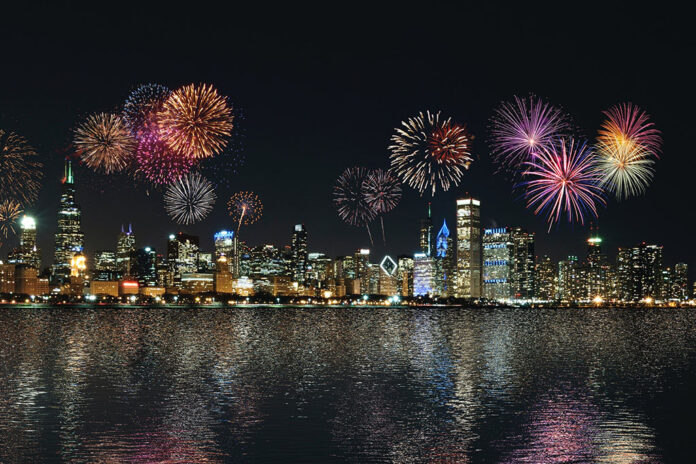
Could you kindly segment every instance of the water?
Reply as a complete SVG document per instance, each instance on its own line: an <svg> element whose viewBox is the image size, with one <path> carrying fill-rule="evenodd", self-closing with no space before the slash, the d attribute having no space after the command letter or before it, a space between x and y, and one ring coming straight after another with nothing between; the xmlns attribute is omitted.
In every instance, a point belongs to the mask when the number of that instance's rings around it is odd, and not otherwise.
<svg viewBox="0 0 696 464"><path fill-rule="evenodd" d="M298 462L645 463L690 462L696 450L692 424L696 415L696 331L696 310L587 310L321 309L256 308L242 309L37 309L0 308L0 462Z"/></svg>

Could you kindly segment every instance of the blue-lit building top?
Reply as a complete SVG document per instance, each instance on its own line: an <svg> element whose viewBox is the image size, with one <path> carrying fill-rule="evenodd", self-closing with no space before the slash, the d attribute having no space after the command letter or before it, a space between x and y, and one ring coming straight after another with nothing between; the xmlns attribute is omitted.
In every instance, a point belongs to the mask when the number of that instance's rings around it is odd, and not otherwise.
<svg viewBox="0 0 696 464"><path fill-rule="evenodd" d="M448 241L450 234L445 219L441 228L437 235L436 244L436 255L439 259L448 256Z"/></svg>

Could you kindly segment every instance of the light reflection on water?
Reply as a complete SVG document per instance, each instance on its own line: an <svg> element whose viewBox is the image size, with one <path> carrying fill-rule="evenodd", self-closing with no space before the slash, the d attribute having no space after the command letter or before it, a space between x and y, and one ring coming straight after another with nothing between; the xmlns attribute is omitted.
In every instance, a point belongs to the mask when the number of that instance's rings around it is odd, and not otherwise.
<svg viewBox="0 0 696 464"><path fill-rule="evenodd" d="M68 461L73 462L467 462L546 463L577 462L624 463L670 462L695 451L683 429L695 402L686 393L694 384L696 311L551 310L361 309L34 309L0 308L0 462Z"/></svg>

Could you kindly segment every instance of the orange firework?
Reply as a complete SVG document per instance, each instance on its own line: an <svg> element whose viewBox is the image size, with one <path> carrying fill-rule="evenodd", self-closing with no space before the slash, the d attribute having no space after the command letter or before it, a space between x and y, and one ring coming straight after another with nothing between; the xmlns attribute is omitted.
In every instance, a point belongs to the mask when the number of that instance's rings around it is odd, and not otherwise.
<svg viewBox="0 0 696 464"><path fill-rule="evenodd" d="M228 208L230 216L232 216L238 224L237 227L237 234L241 226L242 225L249 225L254 223L259 220L262 215L263 210L263 206L259 198L255 193L247 191L242 191L233 195L228 202Z"/></svg>
<svg viewBox="0 0 696 464"><path fill-rule="evenodd" d="M16 221L23 212L20 204L12 200L5 200L0 203L0 232L6 239L10 233L14 234L15 232L14 226Z"/></svg>
<svg viewBox="0 0 696 464"><path fill-rule="evenodd" d="M43 164L38 161L38 155L25 138L13 132L6 132L0 129L0 200L12 200L26 206L36 201L41 184L41 180L43 176Z"/></svg>
<svg viewBox="0 0 696 464"><path fill-rule="evenodd" d="M76 129L74 142L82 159L89 168L109 174L120 171L126 166L135 147L135 141L126 125L120 117L114 114L98 113L88 117L85 122Z"/></svg>
<svg viewBox="0 0 696 464"><path fill-rule="evenodd" d="M212 85L198 85L190 84L173 92L165 102L159 114L159 124L166 129L162 131L165 142L174 151L193 158L204 158L213 156L220 153L224 149L231 134L233 123L232 109L225 97L219 94Z"/></svg>

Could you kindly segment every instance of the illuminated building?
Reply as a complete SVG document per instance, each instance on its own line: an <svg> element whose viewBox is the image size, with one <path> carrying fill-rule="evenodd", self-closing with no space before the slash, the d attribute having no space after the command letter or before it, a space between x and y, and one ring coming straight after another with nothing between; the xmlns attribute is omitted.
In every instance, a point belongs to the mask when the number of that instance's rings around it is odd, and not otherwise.
<svg viewBox="0 0 696 464"><path fill-rule="evenodd" d="M30 295L37 295L38 277L37 271L34 267L24 264L18 264L15 268L15 284L14 293Z"/></svg>
<svg viewBox="0 0 696 464"><path fill-rule="evenodd" d="M436 238L435 265L436 278L435 287L436 295L446 297L454 296L456 266L455 249L453 245L453 241L445 220L443 220L443 224L438 233Z"/></svg>
<svg viewBox="0 0 696 464"><path fill-rule="evenodd" d="M328 257L323 253L313 252L315 253L308 253L307 258L307 280L313 282L322 282L333 276L334 268L332 259Z"/></svg>
<svg viewBox="0 0 696 464"><path fill-rule="evenodd" d="M400 256L397 260L398 269L397 270L397 284L400 296L413 296L413 276L414 262L413 258L406 256Z"/></svg>
<svg viewBox="0 0 696 464"><path fill-rule="evenodd" d="M659 291L655 299L663 301L667 300L672 299L673 283L673 272L670 267L666 267L661 269L659 280Z"/></svg>
<svg viewBox="0 0 696 464"><path fill-rule="evenodd" d="M160 297L166 293L166 289L164 287L156 286L151 286L147 287L139 287L139 294L145 296L153 298Z"/></svg>
<svg viewBox="0 0 696 464"><path fill-rule="evenodd" d="M223 253L221 253L217 261L218 268L214 274L214 291L217 293L223 293L230 294L234 292L234 285L232 273L230 273L227 256Z"/></svg>
<svg viewBox="0 0 696 464"><path fill-rule="evenodd" d="M307 265L307 232L303 224L298 224L294 226L291 243L291 257L292 277L294 282L304 283L306 279Z"/></svg>
<svg viewBox="0 0 696 464"><path fill-rule="evenodd" d="M284 275L279 275L271 277L272 287L272 294L274 297L281 296L287 296L292 294L292 284L290 276Z"/></svg>
<svg viewBox="0 0 696 464"><path fill-rule="evenodd" d="M558 299L559 299L565 302L571 302L578 301L582 292L582 283L580 277L580 268L577 256L568 256L566 260L559 261L558 266L558 280L557 285Z"/></svg>
<svg viewBox="0 0 696 464"><path fill-rule="evenodd" d="M378 293L381 295L392 296L398 294L397 287L397 282L398 264L388 255L381 260L379 267L380 272L379 275L379 286Z"/></svg>
<svg viewBox="0 0 696 464"><path fill-rule="evenodd" d="M210 252L200 251L198 255L198 272L210 272L215 271L217 267L216 262L213 261L213 253Z"/></svg>
<svg viewBox="0 0 696 464"><path fill-rule="evenodd" d="M671 298L680 301L688 300L690 296L690 291L688 283L688 265L685 263L677 263L674 267L672 281L672 287Z"/></svg>
<svg viewBox="0 0 696 464"><path fill-rule="evenodd" d="M16 265L12 264L4 263L0 262L0 293L13 293L15 289L15 271Z"/></svg>
<svg viewBox="0 0 696 464"><path fill-rule="evenodd" d="M368 286L367 291L362 293L372 294L376 294L375 295L380 293L379 287L381 270L379 265L372 263L368 263Z"/></svg>
<svg viewBox="0 0 696 464"><path fill-rule="evenodd" d="M137 281L129 280L119 281L119 296L128 295L135 295L139 293L139 285Z"/></svg>
<svg viewBox="0 0 696 464"><path fill-rule="evenodd" d="M353 260L355 275L353 280L359 281L359 290L349 293L353 294L360 293L369 293L370 281L369 265L370 261L370 249L358 249L354 255ZM354 286L353 290L355 290Z"/></svg>
<svg viewBox="0 0 696 464"><path fill-rule="evenodd" d="M95 266L93 280L109 281L116 281L119 274L118 269L117 255L114 251L106 250L102 250L95 252Z"/></svg>
<svg viewBox="0 0 696 464"><path fill-rule="evenodd" d="M432 296L434 293L434 266L433 259L424 253L415 253L413 261L413 296Z"/></svg>
<svg viewBox="0 0 696 464"><path fill-rule="evenodd" d="M70 262L74 255L83 251L84 247L84 235L81 230L81 210L75 200L75 184L70 160L65 163L65 175L62 182L61 195L57 221L58 225L55 242L54 264L52 270L53 280L58 283L64 283L69 280L70 272Z"/></svg>
<svg viewBox="0 0 696 464"><path fill-rule="evenodd" d="M214 243L215 253L214 257L217 263L221 256L225 256L229 272L232 272L232 260L234 252L234 231L223 230L214 234Z"/></svg>
<svg viewBox="0 0 696 464"><path fill-rule="evenodd" d="M154 287L158 286L158 282L156 264L156 251L150 247L144 247L136 250L132 255L131 273L138 282L140 287Z"/></svg>
<svg viewBox="0 0 696 464"><path fill-rule="evenodd" d="M119 296L119 281L106 281L94 280L90 282L90 294L95 295L106 295L115 297Z"/></svg>
<svg viewBox="0 0 696 464"><path fill-rule="evenodd" d="M233 292L238 295L243 297L250 296L254 296L254 291L253 282L250 278L246 277L241 277L233 280Z"/></svg>
<svg viewBox="0 0 696 464"><path fill-rule="evenodd" d="M210 292L214 291L214 274L210 273L196 273L183 273L181 276L181 286L183 290L189 293L194 294L205 292Z"/></svg>
<svg viewBox="0 0 696 464"><path fill-rule="evenodd" d="M512 278L511 288L513 297L523 299L532 299L535 294L535 248L534 233L531 233L522 228L517 227L510 229L511 239L513 246L513 252L512 257L513 261L511 278Z"/></svg>
<svg viewBox="0 0 696 464"><path fill-rule="evenodd" d="M8 262L14 264L24 264L39 270L41 265L40 256L40 251L37 245L36 234L36 224L34 218L24 215L20 222L19 246L8 256Z"/></svg>
<svg viewBox="0 0 696 464"><path fill-rule="evenodd" d="M336 278L349 279L354 279L356 274L355 273L355 263L352 256L340 256L335 259L334 264L335 269L334 272Z"/></svg>
<svg viewBox="0 0 696 464"><path fill-rule="evenodd" d="M193 274L198 272L199 250L199 237L190 235L179 232L178 234L169 236L167 248L167 262L174 277L175 282L180 282L183 274Z"/></svg>
<svg viewBox="0 0 696 464"><path fill-rule="evenodd" d="M512 283L515 249L512 239L511 231L507 228L484 229L483 240L483 296L488 299L495 300L506 300L512 298L514 293L514 287Z"/></svg>
<svg viewBox="0 0 696 464"><path fill-rule="evenodd" d="M70 268L69 285L63 287L62 291L74 295L82 295L84 292L87 279L87 261L85 255L81 253L75 253L71 259Z"/></svg>
<svg viewBox="0 0 696 464"><path fill-rule="evenodd" d="M482 243L480 219L480 201L473 198L461 198L456 200L457 238L457 283L455 291L456 296L462 298L480 298L482 291Z"/></svg>
<svg viewBox="0 0 696 464"><path fill-rule="evenodd" d="M606 257L602 253L602 238L598 236L593 236L587 239L588 249L587 258L583 268L581 278L584 289L581 296L585 299L590 300L598 296L604 299L608 299L607 282L607 269L608 267Z"/></svg>
<svg viewBox="0 0 696 464"><path fill-rule="evenodd" d="M630 296L630 301L639 301L648 297L654 299L660 297L661 281L660 277L662 269L662 246L652 245L643 243L637 247L634 247L631 251L631 274L630 278L632 285Z"/></svg>
<svg viewBox="0 0 696 464"><path fill-rule="evenodd" d="M551 301L556 299L556 270L554 264L548 256L543 256L535 266L536 276L536 297L542 300Z"/></svg>
<svg viewBox="0 0 696 464"><path fill-rule="evenodd" d="M131 272L131 260L132 254L135 250L135 245L136 239L131 227L130 223L127 231L122 225L121 230L117 238L116 261L117 269L121 278L126 278L130 276Z"/></svg>
<svg viewBox="0 0 696 464"><path fill-rule="evenodd" d="M431 215L431 205L429 201L428 206L428 217L420 220L420 229L419 244L421 252L426 254L426 256L431 257L433 256L433 223Z"/></svg>
<svg viewBox="0 0 696 464"><path fill-rule="evenodd" d="M619 247L617 252L616 265L615 284L617 296L620 301L633 301L634 288L635 286L633 280L633 250L630 248L623 248Z"/></svg>

